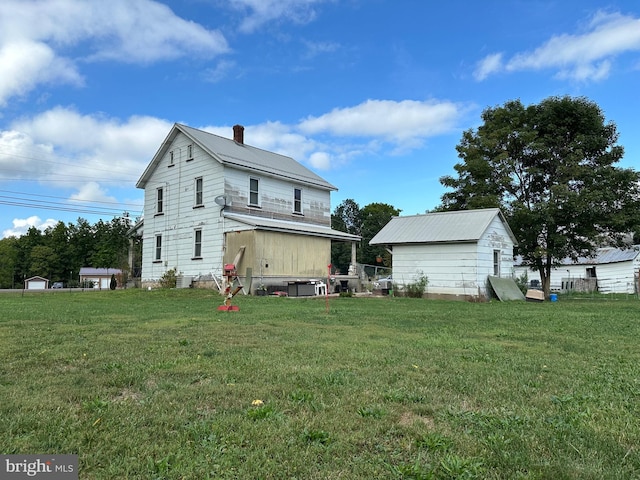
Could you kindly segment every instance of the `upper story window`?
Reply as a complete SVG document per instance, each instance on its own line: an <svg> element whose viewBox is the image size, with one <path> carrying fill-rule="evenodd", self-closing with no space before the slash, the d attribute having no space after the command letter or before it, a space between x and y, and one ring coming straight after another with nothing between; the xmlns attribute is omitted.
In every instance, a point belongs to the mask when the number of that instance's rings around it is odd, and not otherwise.
<svg viewBox="0 0 640 480"><path fill-rule="evenodd" d="M154 261L161 261L162 255L162 235L156 235L155 238L155 250Z"/></svg>
<svg viewBox="0 0 640 480"><path fill-rule="evenodd" d="M298 214L302 214L302 190L298 188L294 188L293 208L293 212Z"/></svg>
<svg viewBox="0 0 640 480"><path fill-rule="evenodd" d="M174 153L175 152L171 151L169 153L169 164L170 166L174 165Z"/></svg>
<svg viewBox="0 0 640 480"><path fill-rule="evenodd" d="M259 179L251 177L250 179L249 192L249 205L254 206L259 206Z"/></svg>
<svg viewBox="0 0 640 480"><path fill-rule="evenodd" d="M195 179L195 206L202 206L203 204L203 177L199 177Z"/></svg>
<svg viewBox="0 0 640 480"><path fill-rule="evenodd" d="M187 161L193 159L193 145L191 144L187 146Z"/></svg>
<svg viewBox="0 0 640 480"><path fill-rule="evenodd" d="M164 189L163 187L159 187L156 191L156 215L158 215L164 213L164 208L163 210L164 204L163 200L164 194Z"/></svg>

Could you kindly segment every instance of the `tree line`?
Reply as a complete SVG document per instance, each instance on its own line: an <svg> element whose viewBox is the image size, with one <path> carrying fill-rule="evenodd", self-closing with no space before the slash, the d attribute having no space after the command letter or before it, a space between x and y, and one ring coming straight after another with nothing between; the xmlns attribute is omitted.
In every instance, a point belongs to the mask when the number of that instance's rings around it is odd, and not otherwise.
<svg viewBox="0 0 640 480"><path fill-rule="evenodd" d="M585 97L548 97L538 104L526 106L518 100L508 101L504 105L485 109L481 116L483 123L477 128L464 131L460 142L456 147L460 161L454 166L455 174L444 176L439 180L446 190L436 211L462 210L498 207L503 212L518 242L514 253L523 264L538 272L545 292L549 296L551 270L562 265L563 260L593 257L600 246L629 247L640 240L640 175L635 169L618 167L624 152L615 123L606 120L599 106ZM388 204L371 204L361 210L354 200L347 200L337 207L332 217L332 228L363 236L358 262L375 264L375 258L382 256L385 265L390 265L388 255L382 247L370 247L367 242L399 211ZM342 269L348 267L350 252L347 246L337 244L332 249L332 260Z"/></svg>
<svg viewBox="0 0 640 480"><path fill-rule="evenodd" d="M367 265L391 267L390 255L383 246L377 245L373 246L369 245L369 241L390 221L392 217L400 215L401 210L385 203L371 203L362 208L352 199L347 199L335 208L331 217L333 229L360 236L362 240L356 256L359 263ZM333 242L331 254L332 264L335 270L346 274L351 260L351 244L347 242Z"/></svg>
<svg viewBox="0 0 640 480"><path fill-rule="evenodd" d="M41 276L53 282L62 282L66 285L77 286L81 267L107 268L118 268L127 274L136 274L129 271L129 252L130 238L128 234L132 226L129 218L123 217L106 222L101 220L92 225L85 219L79 218L75 224L60 222L42 232L33 226L21 237L10 237L0 240L0 289L23 288L24 280L35 276ZM138 242L134 249L134 264L139 267L141 260Z"/></svg>

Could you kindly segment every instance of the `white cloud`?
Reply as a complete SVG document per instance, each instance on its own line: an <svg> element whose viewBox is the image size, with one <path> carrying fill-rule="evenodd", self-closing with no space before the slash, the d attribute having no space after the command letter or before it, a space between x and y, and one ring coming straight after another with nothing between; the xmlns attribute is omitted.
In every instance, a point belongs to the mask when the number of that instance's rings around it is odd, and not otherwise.
<svg viewBox="0 0 640 480"><path fill-rule="evenodd" d="M247 13L240 26L240 30L245 33L250 33L270 22L283 19L300 24L308 23L316 17L317 13L314 6L334 0L234 0L228 4L230 7Z"/></svg>
<svg viewBox="0 0 640 480"><path fill-rule="evenodd" d="M482 81L490 75L499 71L503 68L502 61L503 53L496 53L487 56L478 63L474 76L478 81Z"/></svg>
<svg viewBox="0 0 640 480"><path fill-rule="evenodd" d="M332 160L331 155L325 152L315 152L310 155L309 160L310 165L314 168L321 170L329 170L332 164Z"/></svg>
<svg viewBox="0 0 640 480"><path fill-rule="evenodd" d="M41 231L43 231L50 227L54 227L58 222L57 220L49 219L42 221L40 217L36 216L31 216L25 219L14 219L12 223L14 227L3 231L3 238L14 237L19 237L27 233L30 228L34 227Z"/></svg>
<svg viewBox="0 0 640 480"><path fill-rule="evenodd" d="M103 185L134 184L146 167L169 130L172 124L158 118L135 116L124 121L93 115L82 115L73 110L58 107L31 118L14 122L9 130L0 131L0 178L19 178L33 180L66 187L75 187L97 180Z"/></svg>
<svg viewBox="0 0 640 480"><path fill-rule="evenodd" d="M29 41L19 41L4 44L0 46L0 66L2 70L0 77L0 106L5 105L7 99L15 95L23 95L34 89L37 85L45 83L63 83L81 85L83 80L73 63L66 59L57 57L54 51L45 44Z"/></svg>
<svg viewBox="0 0 640 480"><path fill-rule="evenodd" d="M491 61L496 59L495 55L486 57L480 64L475 77L480 80L502 68L509 72L528 70L557 69L557 77L582 81L590 80L595 81L604 79L609 75L613 60L621 54L640 51L640 19L616 13L612 14L599 12L592 18L584 32L577 34L562 34L553 37L533 51L518 53L502 65L497 63L492 66Z"/></svg>
<svg viewBox="0 0 640 480"><path fill-rule="evenodd" d="M379 100L368 100L356 106L338 109L317 117L309 117L300 123L299 127L304 132L311 134L326 132L336 136L380 137L388 141L399 143L409 140L428 137L446 133L454 129L463 112L464 108L457 104L446 101L423 101L405 100L401 101Z"/></svg>
<svg viewBox="0 0 640 480"><path fill-rule="evenodd" d="M314 169L322 170L335 169L365 155L396 155L421 147L427 138L450 133L456 130L458 123L471 107L444 101L403 101L369 100L356 106L338 109L317 117L308 117L297 124L289 125L278 122L268 122L257 125L245 125L244 140L246 144L285 155L307 164ZM207 126L199 128L227 138L232 138L232 126Z"/></svg>
<svg viewBox="0 0 640 480"><path fill-rule="evenodd" d="M22 95L45 83L63 83L82 84L82 77L78 70L78 60L101 61L107 60L128 63L150 63L190 55L195 55L209 58L228 51L228 45L222 34L176 16L166 5L150 0L50 0L46 1L4 0L0 5L0 69L3 73L0 79L0 105L4 105L8 99L16 95Z"/></svg>
<svg viewBox="0 0 640 480"><path fill-rule="evenodd" d="M85 203L89 202L110 203L118 203L115 197L108 195L107 191L96 182L92 181L81 186L78 190L78 192L70 196L70 201L80 202Z"/></svg>

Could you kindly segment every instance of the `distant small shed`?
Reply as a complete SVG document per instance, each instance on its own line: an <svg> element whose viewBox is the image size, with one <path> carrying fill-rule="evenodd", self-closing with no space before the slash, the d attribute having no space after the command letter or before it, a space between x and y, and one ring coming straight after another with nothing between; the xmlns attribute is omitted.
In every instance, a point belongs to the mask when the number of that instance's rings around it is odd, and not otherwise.
<svg viewBox="0 0 640 480"><path fill-rule="evenodd" d="M25 280L25 289L30 290L45 290L48 288L49 280L40 276L35 276Z"/></svg>
<svg viewBox="0 0 640 480"><path fill-rule="evenodd" d="M510 278L513 270L513 249L517 242L504 216L498 208L430 213L423 215L395 217L370 241L370 245L386 245L392 256L393 282L401 286L415 282L422 274L428 277L427 296L436 297L488 298L490 294L487 288L488 276Z"/></svg>
<svg viewBox="0 0 640 480"><path fill-rule="evenodd" d="M112 275L120 276L122 273L122 269L112 268L104 268L82 267L79 272L80 280L80 284L83 285L89 282L93 283L93 288L100 289L109 289Z"/></svg>

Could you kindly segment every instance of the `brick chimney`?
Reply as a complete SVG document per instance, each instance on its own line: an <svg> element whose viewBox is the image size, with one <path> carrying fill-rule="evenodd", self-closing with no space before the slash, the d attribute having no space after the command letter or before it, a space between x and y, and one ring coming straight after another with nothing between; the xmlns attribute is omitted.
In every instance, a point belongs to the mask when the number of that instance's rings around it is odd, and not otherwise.
<svg viewBox="0 0 640 480"><path fill-rule="evenodd" d="M244 127L241 125L234 125L233 128L233 138L236 143L240 144L244 144Z"/></svg>

